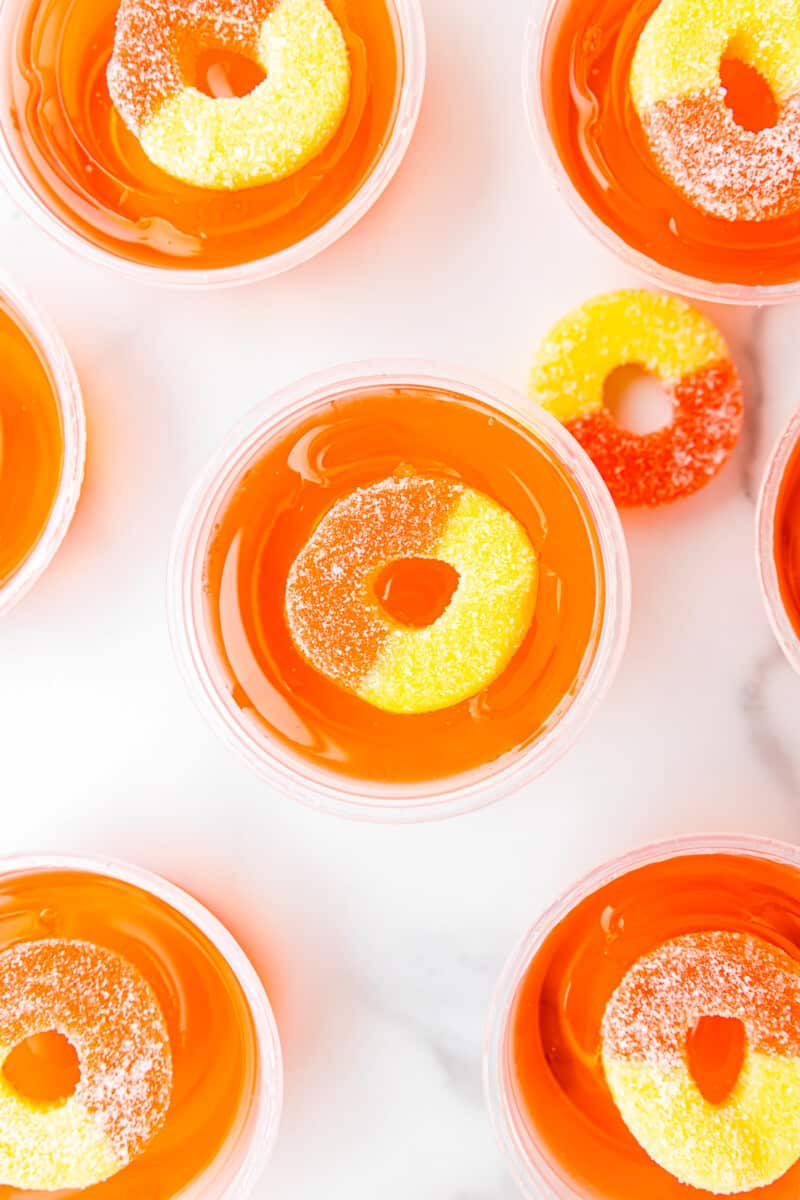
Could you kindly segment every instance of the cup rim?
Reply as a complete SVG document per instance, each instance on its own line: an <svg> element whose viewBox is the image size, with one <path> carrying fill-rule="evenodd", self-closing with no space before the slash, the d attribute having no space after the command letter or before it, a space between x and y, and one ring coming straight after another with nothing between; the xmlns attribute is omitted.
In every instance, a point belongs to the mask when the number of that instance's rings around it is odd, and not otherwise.
<svg viewBox="0 0 800 1200"><path fill-rule="evenodd" d="M40 357L50 379L61 420L64 445L61 475L47 523L27 556L0 589L0 617L12 609L36 583L50 564L63 541L73 518L83 484L86 455L86 421L81 389L74 366L64 343L50 319L31 299L25 291L0 272L0 301L28 339Z"/></svg>
<svg viewBox="0 0 800 1200"><path fill-rule="evenodd" d="M710 833L677 837L653 842L608 860L587 873L551 903L518 942L504 966L494 991L485 1026L483 1064L484 1098L495 1137L508 1167L521 1193L529 1200L583 1200L572 1186L563 1179L536 1148L526 1127L521 1105L509 1086L510 1066L508 1057L511 1013L521 984L532 961L549 935L579 903L612 881L641 867L674 858L710 854L720 854L758 858L800 869L800 847L764 836Z"/></svg>
<svg viewBox="0 0 800 1200"><path fill-rule="evenodd" d="M789 283L765 285L710 281L666 266L629 243L602 220L575 186L556 149L546 117L542 85L545 48L562 0L548 0L543 15L540 0L533 0L533 12L529 18L523 43L523 96L528 125L538 160L542 163L560 195L585 229L603 246L626 265L642 274L652 285L683 294L692 299L735 306L756 305L775 305L792 301L800 297L800 279Z"/></svg>
<svg viewBox="0 0 800 1200"><path fill-rule="evenodd" d="M134 262L93 243L63 222L39 196L17 164L3 129L0 124L0 186L36 226L78 257L102 267L110 268L129 279L158 285L166 288L204 291L248 285L288 272L322 253L352 229L376 203L392 181L408 151L418 120L423 100L427 65L426 35L421 0L385 0L396 18L403 75L398 104L390 136L354 196L319 228L299 241L275 253L235 265L198 270ZM4 10L15 0L0 0L0 18Z"/></svg>
<svg viewBox="0 0 800 1200"><path fill-rule="evenodd" d="M758 496L756 523L756 556L762 596L774 634L789 663L800 674L800 638L789 617L783 600L775 555L776 513L785 472L795 452L800 450L800 407L793 415L779 437L772 451Z"/></svg>
<svg viewBox="0 0 800 1200"><path fill-rule="evenodd" d="M210 1197L202 1182L191 1182L175 1196L175 1200L247 1200L262 1175L276 1144L283 1104L284 1088L283 1060L277 1025L265 988L255 968L233 935L207 907L182 888L156 873L112 857L91 855L18 853L0 856L0 876L47 871L59 871L91 874L120 881L152 895L185 917L216 947L230 967L242 990L253 1021L255 1038L260 1058L260 1084L253 1098L258 1107L256 1120L248 1137L249 1143L232 1181Z"/></svg>
<svg viewBox="0 0 800 1200"><path fill-rule="evenodd" d="M623 653L630 621L630 576L627 549L618 512L594 465L579 445L552 416L505 385L463 369L417 360L395 359L346 364L294 382L256 407L233 429L204 468L184 504L173 542L167 582L169 624L172 644L183 678L196 705L229 747L234 748L257 773L278 790L316 810L373 822L404 823L440 819L484 807L540 775L570 748L610 687ZM532 429L570 477L594 527L598 574L603 573L604 594L593 646L588 647L581 680L545 732L514 761L497 770L421 784L384 785L327 772L282 748L266 731L245 727L229 693L208 665L217 654L202 620L204 559L214 520L232 487L276 431L335 398L364 388L414 386L453 392L481 401Z"/></svg>

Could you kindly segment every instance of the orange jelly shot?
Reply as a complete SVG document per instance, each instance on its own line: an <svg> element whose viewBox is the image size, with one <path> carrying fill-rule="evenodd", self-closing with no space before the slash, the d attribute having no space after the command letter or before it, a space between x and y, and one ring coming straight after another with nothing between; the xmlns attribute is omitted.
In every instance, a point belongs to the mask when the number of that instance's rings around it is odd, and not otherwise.
<svg viewBox="0 0 800 1200"><path fill-rule="evenodd" d="M478 780L516 765L569 721L575 700L594 696L597 671L606 679L606 648L625 639L614 614L625 607L624 552L616 545L616 516L590 466L557 427L517 418L483 398L432 384L390 384L383 381L347 385L293 413L291 406L266 431L240 442L196 515L174 563L191 630L177 635L193 662L190 676L206 675L252 758L276 759L292 777L364 791L397 788L396 796L432 796L454 779ZM192 562L204 564L195 584Z"/></svg>
<svg viewBox="0 0 800 1200"><path fill-rule="evenodd" d="M800 440L798 440L785 472L779 491L775 515L775 538L774 551L781 595L785 608L795 632L800 640Z"/></svg>
<svg viewBox="0 0 800 1200"><path fill-rule="evenodd" d="M350 70L346 106L319 152L278 178L230 191L213 184L198 186L162 169L112 101L108 75L121 0L8 0L0 16L3 59L0 66L0 128L12 177L62 231L124 263L195 271L215 270L272 258L305 241L343 212L370 179L394 131L404 76L403 47L392 0L326 0ZM216 43L210 33L176 26L174 52L183 84L199 93L198 102L249 98L268 76L250 52ZM138 48L149 69L133 61L118 88L134 115L148 108L165 49L146 26L149 10L176 21L181 11L170 4L142 3L143 16L137 16L135 0L123 0L131 36L125 52L141 28L146 42ZM202 6L210 32L227 22L232 30L241 28L242 20L270 18L271 4L210 0ZM252 148L260 135L249 128L239 149ZM247 34L257 46L258 25ZM284 33L271 42L277 54ZM275 8L292 0L275 0ZM226 146L235 159L237 147Z"/></svg>
<svg viewBox="0 0 800 1200"><path fill-rule="evenodd" d="M551 1194L559 1200L638 1200L646 1196L682 1200L688 1195L756 1194L764 1200L793 1200L800 1187L800 1143L785 1123L770 1124L786 1092L770 1097L768 1081L800 1072L800 877L795 850L764 843L734 845L689 843L679 855L657 847L600 871L542 922L508 972L498 1005L497 1080L489 1080L499 1129L530 1195ZM648 1155L626 1120L657 1157L670 1138L677 1171L706 1170L722 1145L719 1182L690 1187ZM750 1144L755 1148L750 1168L771 1181L764 1187L743 1184ZM651 1102L636 1108L654 1077ZM769 1170L771 1152L781 1166Z"/></svg>
<svg viewBox="0 0 800 1200"><path fill-rule="evenodd" d="M222 928L190 898L142 872L110 865L107 873L86 864L44 859L39 866L9 859L0 878L0 1030L5 1041L0 1094L4 1123L0 1162L0 1200L42 1200L56 1189L60 1197L96 1197L105 1200L169 1200L173 1197L245 1197L244 1184L270 1147L280 1101L279 1050L264 1041L264 1028L274 1034L267 1002L245 958ZM49 1175L48 1186L35 1186L36 1175Z"/></svg>
<svg viewBox="0 0 800 1200"><path fill-rule="evenodd" d="M540 74L534 106L544 109L545 139L573 190L578 209L597 233L627 256L680 274L694 291L698 280L708 285L702 294L746 298L748 288L779 289L800 279L800 209L796 203L800 177L794 170L796 135L788 131L797 107L793 99L783 108L756 67L738 58L733 28L709 92L700 97L673 95L657 73L669 69L682 80L680 63L691 63L699 45L705 55L703 16L687 18L693 42L687 47L667 45L643 57L637 83L644 96L670 94L654 106L661 124L647 132L648 110L639 111L632 95L631 80L639 42L660 0L553 0L542 40L540 62L528 68ZM748 154L768 196L753 220L755 185L748 187ZM726 19L733 5L717 4L707 22ZM763 30L752 33L758 47ZM784 131L790 151L782 150Z"/></svg>

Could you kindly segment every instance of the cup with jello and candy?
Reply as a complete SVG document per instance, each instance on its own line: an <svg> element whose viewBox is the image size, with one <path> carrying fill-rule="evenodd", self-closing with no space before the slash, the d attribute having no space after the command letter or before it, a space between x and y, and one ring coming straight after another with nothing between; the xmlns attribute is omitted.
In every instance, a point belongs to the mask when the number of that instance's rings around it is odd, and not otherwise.
<svg viewBox="0 0 800 1200"><path fill-rule="evenodd" d="M757 529L757 550L762 591L775 634L790 663L800 673L800 411L791 418L773 451L760 493Z"/></svg>
<svg viewBox="0 0 800 1200"><path fill-rule="evenodd" d="M60 546L74 514L83 479L86 433L82 398L76 374L62 341L41 312L7 280L0 276L0 615L8 611L37 582Z"/></svg>
<svg viewBox="0 0 800 1200"><path fill-rule="evenodd" d="M590 230L625 260L656 279L690 295L735 302L773 302L800 295L800 14L796 2L758 3L739 0L551 0L541 22L538 12L529 29L525 71L529 113L536 139L566 198Z"/></svg>
<svg viewBox="0 0 800 1200"><path fill-rule="evenodd" d="M57 856L29 856L0 860L0 1121L0 1198L76 1197L133 1200L156 1195L167 1200L248 1200L274 1146L282 1100L282 1067L278 1034L262 983L231 935L197 901L162 879L121 863Z"/></svg>
<svg viewBox="0 0 800 1200"><path fill-rule="evenodd" d="M59 239L91 258L161 282L191 286L240 283L286 270L320 251L349 229L372 205L391 179L408 147L421 102L425 67L424 29L417 0L147 0L1 0L0 5L0 177L23 208Z"/></svg>
<svg viewBox="0 0 800 1200"><path fill-rule="evenodd" d="M623 649L629 614L629 571L619 520L609 493L580 447L552 417L501 386L403 362L342 369L294 385L253 412L214 457L188 500L175 543L169 588L173 640L191 692L218 732L281 793L341 814L388 821L425 819L475 808L527 783L570 746L609 685Z"/></svg>
<svg viewBox="0 0 800 1200"><path fill-rule="evenodd" d="M522 1193L534 1200L635 1200L652 1195L664 1200L731 1195L764 1200L793 1200L800 1186L800 1126L796 1116L800 1081L800 856L796 848L749 837L686 838L629 854L592 873L557 902L526 935L502 974L489 1021L485 1067L487 1098L498 1138Z"/></svg>

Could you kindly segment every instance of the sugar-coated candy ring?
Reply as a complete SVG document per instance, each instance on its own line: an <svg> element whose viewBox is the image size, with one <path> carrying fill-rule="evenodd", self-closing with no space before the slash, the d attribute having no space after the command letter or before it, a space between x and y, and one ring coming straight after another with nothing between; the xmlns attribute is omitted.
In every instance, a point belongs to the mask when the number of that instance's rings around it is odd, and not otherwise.
<svg viewBox="0 0 800 1200"><path fill-rule="evenodd" d="M628 1129L652 1159L682 1183L717 1194L734 1194L766 1186L782 1176L800 1157L800 1121L797 1114L800 1090L800 965L781 950L753 936L728 932L690 934L670 941L635 962L610 999L602 1023L602 1060L609 1089ZM717 1105L705 1098L690 1071L686 1040L703 1017L737 1020L744 1026L745 1048L741 1070L729 1096Z"/></svg>
<svg viewBox="0 0 800 1200"><path fill-rule="evenodd" d="M724 465L736 445L744 421L741 383L723 338L712 322L680 299L643 290L629 290L600 295L574 310L558 322L536 352L530 383L530 396L562 421L590 455L619 506L657 506L690 495L710 481ZM659 379L673 406L673 419L666 427L641 436L620 427L604 402L604 385L613 370L628 365L639 365Z"/></svg>
<svg viewBox="0 0 800 1200"><path fill-rule="evenodd" d="M631 95L653 156L663 174L690 202L707 213L731 221L760 221L796 212L800 207L800 3L792 0L661 0L640 36L633 59L630 80ZM727 55L754 67L769 85L780 112L776 125L761 129L748 129L736 123L721 80L721 62Z"/></svg>
<svg viewBox="0 0 800 1200"><path fill-rule="evenodd" d="M46 939L18 944L0 954L0 1064L4 1064L15 1047L32 1036L56 1031L68 1040L77 1053L82 1076L73 1095L61 1103L47 1104L23 1096L0 1073L0 1186L39 1191L86 1188L113 1176L141 1153L165 1121L172 1090L172 1059L167 1028L155 994L138 970L116 953L86 942L63 939Z"/></svg>
<svg viewBox="0 0 800 1200"><path fill-rule="evenodd" d="M424 713L451 707L477 694L501 675L530 629L538 587L538 559L526 533L510 512L484 495L448 478L399 474L338 500L321 521L291 567L286 590L286 619L293 641L304 658L324 676L377 708L394 713ZM459 577L448 607L431 625L415 628L400 625L380 605L374 587L381 572L397 560L430 558L450 565Z"/></svg>
<svg viewBox="0 0 800 1200"><path fill-rule="evenodd" d="M114 50L107 74L113 104L152 162L177 179L203 188L236 190L277 181L293 174L321 152L339 128L349 103L351 71L346 38L324 0L158 0L121 0ZM266 71L266 77L248 96L212 98L187 82L185 68L187 49L225 48L253 58Z"/></svg>

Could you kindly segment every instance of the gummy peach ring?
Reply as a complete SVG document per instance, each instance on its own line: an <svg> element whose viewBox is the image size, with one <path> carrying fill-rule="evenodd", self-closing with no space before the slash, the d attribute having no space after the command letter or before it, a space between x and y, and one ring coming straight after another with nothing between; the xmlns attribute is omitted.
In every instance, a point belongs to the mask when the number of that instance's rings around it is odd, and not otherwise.
<svg viewBox="0 0 800 1200"><path fill-rule="evenodd" d="M800 965L783 951L751 935L726 932L693 933L670 941L636 961L611 997L602 1021L602 1060L609 1089L627 1127L650 1157L684 1184L718 1194L746 1192L775 1182L800 1158L800 1122L796 1103L800 1087ZM745 1031L745 1050L740 1072L730 1094L719 1104L704 1097L690 1070L686 1042L700 1019L709 1017L740 1021Z"/></svg>
<svg viewBox="0 0 800 1200"><path fill-rule="evenodd" d="M661 171L690 202L710 214L731 221L760 221L795 212L800 208L800 5L794 0L661 0L642 32L634 54L630 78L631 95L653 155ZM736 123L721 80L721 61L730 56L755 68L770 86L779 114L776 125L761 129L747 129Z"/></svg>
<svg viewBox="0 0 800 1200"><path fill-rule="evenodd" d="M562 421L594 461L618 506L656 506L690 495L710 481L727 461L737 442L744 421L741 383L721 334L711 321L680 299L644 290L627 290L598 296L563 317L539 346L530 377L530 396ZM643 436L620 427L604 402L604 384L613 371L625 365L640 365L659 379L673 406L673 417L668 426Z"/></svg>
<svg viewBox="0 0 800 1200"><path fill-rule="evenodd" d="M112 101L150 160L170 175L195 186L212 189L236 190L277 181L295 173L323 150L340 126L349 102L351 73L348 51L342 30L324 0L169 0L122 0L118 13L114 50L107 74ZM187 82L185 71L187 46L197 51L217 47L236 51L257 61L267 76L248 96L211 98Z"/></svg>
<svg viewBox="0 0 800 1200"><path fill-rule="evenodd" d="M524 530L511 513L486 496L448 478L397 475L341 499L326 514L294 562L287 581L285 610L289 631L299 652L316 670L346 690L379 709L395 713L422 713L448 708L477 694L500 676L520 646L531 625L538 587L538 558ZM376 596L375 583L382 571L396 560L427 558L451 565L459 578L448 607L431 625L415 628L400 625L383 609Z"/></svg>
<svg viewBox="0 0 800 1200"><path fill-rule="evenodd" d="M165 1121L172 1089L172 1060L168 1034L161 1009L151 988L136 968L113 952L83 941L45 939L15 945L0 954L0 1063L4 1065L14 1049L31 1036L56 1031L68 1040L76 1050L82 1075L74 1094L60 1103L47 1104L25 1097L0 1073L0 1186L41 1191L87 1188L114 1175L140 1154Z"/></svg>

